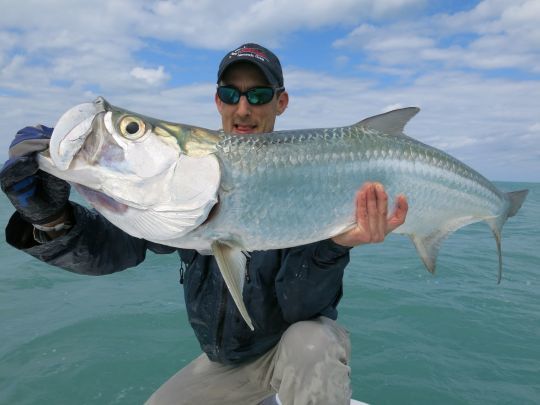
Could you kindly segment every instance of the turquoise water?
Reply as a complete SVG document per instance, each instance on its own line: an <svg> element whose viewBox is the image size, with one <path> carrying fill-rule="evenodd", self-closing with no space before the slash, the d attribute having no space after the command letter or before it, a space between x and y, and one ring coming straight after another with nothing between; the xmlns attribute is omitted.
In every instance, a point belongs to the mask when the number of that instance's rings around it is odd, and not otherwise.
<svg viewBox="0 0 540 405"><path fill-rule="evenodd" d="M495 243L486 224L474 224L459 231L446 241L439 256L437 273L434 277L425 271L410 241L402 236L391 236L384 244L354 249L345 279L345 294L340 307L340 322L349 329L353 346L352 373L354 397L375 404L538 404L540 398L540 184L497 183L504 190L528 188L532 191L518 216L509 220L503 231L504 271L502 284L496 284L497 260ZM157 256L152 254L138 268L103 277L79 276L41 263L7 246L2 238L0 256L0 404L140 404L167 378L199 354L199 347L187 322L178 275L179 262L176 255ZM0 198L0 225L4 228L12 209L3 194Z"/></svg>

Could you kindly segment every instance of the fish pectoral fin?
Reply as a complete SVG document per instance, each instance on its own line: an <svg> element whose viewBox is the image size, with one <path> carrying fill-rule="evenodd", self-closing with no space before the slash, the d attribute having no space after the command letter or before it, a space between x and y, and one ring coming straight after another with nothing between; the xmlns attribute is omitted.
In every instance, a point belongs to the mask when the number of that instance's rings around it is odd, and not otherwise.
<svg viewBox="0 0 540 405"><path fill-rule="evenodd" d="M244 275L246 267L246 257L239 248L235 247L223 242L218 241L214 241L211 246L213 255L214 255L223 278L236 305L239 311L246 323L253 332L254 329L253 324L243 300L242 293L244 281Z"/></svg>
<svg viewBox="0 0 540 405"><path fill-rule="evenodd" d="M398 109L364 119L356 124L354 125L363 127L367 129L372 129L384 134L395 135L403 135L403 131L405 126L411 118L412 118L421 110L416 107L408 107L406 108Z"/></svg>

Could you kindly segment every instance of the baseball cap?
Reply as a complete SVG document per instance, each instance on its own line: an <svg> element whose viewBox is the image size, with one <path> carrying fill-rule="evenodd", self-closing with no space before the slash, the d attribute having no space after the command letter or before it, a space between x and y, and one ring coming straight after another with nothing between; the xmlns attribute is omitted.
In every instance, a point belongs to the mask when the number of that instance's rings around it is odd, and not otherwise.
<svg viewBox="0 0 540 405"><path fill-rule="evenodd" d="M219 66L217 77L217 82L219 83L226 69L233 64L242 61L253 63L262 71L269 83L274 86L280 87L284 86L284 82L282 70L280 62L276 55L266 48L260 45L253 43L247 43L227 53L222 60Z"/></svg>

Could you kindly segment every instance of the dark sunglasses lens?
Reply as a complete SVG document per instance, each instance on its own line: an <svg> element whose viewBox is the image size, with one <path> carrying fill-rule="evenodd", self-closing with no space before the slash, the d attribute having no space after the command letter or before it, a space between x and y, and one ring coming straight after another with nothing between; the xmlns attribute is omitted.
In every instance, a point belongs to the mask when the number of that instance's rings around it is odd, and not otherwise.
<svg viewBox="0 0 540 405"><path fill-rule="evenodd" d="M239 90L231 87L218 87L218 97L224 102L228 104L237 104L240 98L240 94Z"/></svg>
<svg viewBox="0 0 540 405"><path fill-rule="evenodd" d="M274 93L274 89L267 87L261 87L257 88L250 89L247 93L247 98L249 103L253 105L258 105L265 104L271 101L273 97Z"/></svg>

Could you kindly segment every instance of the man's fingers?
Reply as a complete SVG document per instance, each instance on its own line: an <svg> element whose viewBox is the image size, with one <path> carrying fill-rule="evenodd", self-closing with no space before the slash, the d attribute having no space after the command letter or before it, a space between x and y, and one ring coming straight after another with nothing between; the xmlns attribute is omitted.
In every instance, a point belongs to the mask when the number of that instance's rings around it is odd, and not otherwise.
<svg viewBox="0 0 540 405"><path fill-rule="evenodd" d="M377 235L379 226L378 221L378 214L377 195L376 188L374 183L372 183L369 188L367 192L367 212L368 216L370 237L371 241L375 241L376 235Z"/></svg>
<svg viewBox="0 0 540 405"><path fill-rule="evenodd" d="M388 197L383 185L379 183L375 183L375 187L377 202L377 230L374 236L374 242L382 242L386 234L388 215Z"/></svg>
<svg viewBox="0 0 540 405"><path fill-rule="evenodd" d="M406 197L403 195L398 195L396 198L395 208L391 216L388 221L387 232L391 232L397 228L404 223L408 210L408 203Z"/></svg>
<svg viewBox="0 0 540 405"><path fill-rule="evenodd" d="M369 220L367 208L367 193L369 188L365 185L357 192L356 203L356 215L357 223L361 228L365 229L369 229Z"/></svg>
<svg viewBox="0 0 540 405"><path fill-rule="evenodd" d="M388 209L387 202L388 198L383 185L379 183L375 183L374 186L376 192L377 204L377 208L379 215L380 215L385 218L387 217Z"/></svg>
<svg viewBox="0 0 540 405"><path fill-rule="evenodd" d="M395 207L391 215L388 215L388 196L382 184L378 183L366 182L362 186L356 193L356 227L332 238L335 242L344 246L356 246L367 243L375 243L382 242L388 233L392 231L404 223L408 208L407 200L402 194L396 198Z"/></svg>

